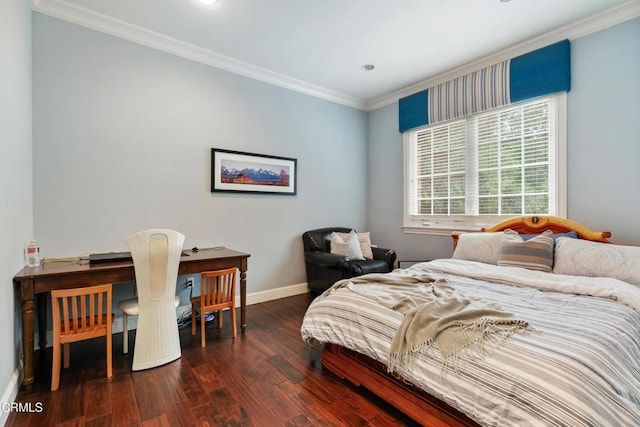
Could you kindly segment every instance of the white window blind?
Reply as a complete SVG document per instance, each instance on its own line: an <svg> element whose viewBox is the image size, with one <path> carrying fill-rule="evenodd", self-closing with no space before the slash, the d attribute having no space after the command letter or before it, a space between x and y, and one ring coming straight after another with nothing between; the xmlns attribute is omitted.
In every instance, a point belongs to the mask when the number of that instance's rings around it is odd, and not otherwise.
<svg viewBox="0 0 640 427"><path fill-rule="evenodd" d="M446 215L465 214L465 177L466 173L465 158L465 134L466 130L464 121L459 121L448 125L432 127L417 133L416 150L415 207L414 212L421 215L431 215L435 214Z"/></svg>
<svg viewBox="0 0 640 427"><path fill-rule="evenodd" d="M551 96L468 117L463 119L405 132L405 226L437 226L441 224L466 222L473 225L484 220L490 223L508 216L531 215L558 215L558 178L563 177L564 172L559 173L557 168L558 146L556 96Z"/></svg>

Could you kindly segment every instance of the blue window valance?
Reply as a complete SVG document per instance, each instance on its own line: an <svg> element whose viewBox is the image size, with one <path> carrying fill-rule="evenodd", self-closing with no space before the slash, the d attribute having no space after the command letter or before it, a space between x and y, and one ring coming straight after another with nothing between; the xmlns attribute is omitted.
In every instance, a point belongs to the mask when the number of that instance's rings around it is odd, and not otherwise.
<svg viewBox="0 0 640 427"><path fill-rule="evenodd" d="M540 49L476 71L408 96L399 100L399 131L403 132L409 129L477 113L535 97L570 90L570 43L568 39Z"/></svg>

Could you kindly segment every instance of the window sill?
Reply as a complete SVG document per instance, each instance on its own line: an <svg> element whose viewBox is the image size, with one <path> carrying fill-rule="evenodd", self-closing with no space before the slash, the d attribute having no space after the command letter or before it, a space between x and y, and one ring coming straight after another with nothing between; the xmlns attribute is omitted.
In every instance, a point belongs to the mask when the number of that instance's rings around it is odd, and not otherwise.
<svg viewBox="0 0 640 427"><path fill-rule="evenodd" d="M403 225L402 228L403 232L407 234L416 234L433 235L450 236L453 231L474 232L479 232L483 226L474 226L462 223L461 224L437 225L420 225L422 226L414 225Z"/></svg>
<svg viewBox="0 0 640 427"><path fill-rule="evenodd" d="M442 235L450 236L452 231L467 232L480 232L483 227L488 228L517 215L507 216L497 216L483 215L481 216L475 216L461 217L454 219L445 216L419 217L414 217L404 218L402 229L404 233L411 234Z"/></svg>

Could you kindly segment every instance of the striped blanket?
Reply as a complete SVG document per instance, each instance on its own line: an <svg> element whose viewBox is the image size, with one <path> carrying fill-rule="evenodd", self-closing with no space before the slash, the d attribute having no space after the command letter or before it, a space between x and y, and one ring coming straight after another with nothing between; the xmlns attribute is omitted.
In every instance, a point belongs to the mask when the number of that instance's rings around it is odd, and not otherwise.
<svg viewBox="0 0 640 427"><path fill-rule="evenodd" d="M612 279L575 277L457 260L439 260L411 267L436 278L442 278L466 295L495 302L532 326L536 333L513 335L492 352L479 359L469 359L459 365L457 371L441 375L443 359L439 352L430 352L418 355L413 368L401 368L397 371L407 380L462 412L482 425L497 426L640 426L640 288ZM300 331L306 343L334 343L361 353L388 365L390 346L404 316L346 288L340 288L328 296L314 300L306 314Z"/></svg>
<svg viewBox="0 0 640 427"><path fill-rule="evenodd" d="M445 369L453 360L453 366L457 368L457 361L470 355L480 356L488 349L485 343L494 344L516 332L525 332L528 326L526 322L519 320L496 304L477 297L471 298L461 293L442 278L437 280L417 269L398 270L385 274L373 273L339 281L320 298L330 295L338 289L345 286L352 291L369 298L388 308L403 314L404 318L391 344L387 370L391 373L401 367L411 368L420 353L437 348L445 360Z"/></svg>

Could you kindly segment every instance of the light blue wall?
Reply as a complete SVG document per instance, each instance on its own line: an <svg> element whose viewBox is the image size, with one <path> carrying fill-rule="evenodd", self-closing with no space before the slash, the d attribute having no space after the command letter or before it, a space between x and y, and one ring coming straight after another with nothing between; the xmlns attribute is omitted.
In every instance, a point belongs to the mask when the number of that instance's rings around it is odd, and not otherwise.
<svg viewBox="0 0 640 427"><path fill-rule="evenodd" d="M23 246L32 238L33 226L32 178L31 69L31 14L29 2L17 1L2 1L0 5L0 188L0 281L0 342L4 348L0 352L0 403L13 401L19 385L18 368L22 352L18 338L21 326L20 307L17 295L12 285L12 278L23 266ZM0 425L4 424L9 413L0 411Z"/></svg>
<svg viewBox="0 0 640 427"><path fill-rule="evenodd" d="M344 225L363 229L367 223L367 113L239 76L36 13L33 22L34 148L34 201L35 233L44 256L54 257L126 249L124 238L131 233L148 228L172 228L186 234L185 248L222 245L250 253L247 292L252 293L306 282L301 237L304 230L331 225ZM210 151L213 147L298 158L298 192L297 196L210 193Z"/></svg>
<svg viewBox="0 0 640 427"><path fill-rule="evenodd" d="M640 228L637 221L640 216L640 198L637 194L640 183L640 65L640 17L573 41L571 47L572 75L572 86L568 96L568 147L568 217L595 229L613 232L612 240L619 243L640 243ZM397 249L399 259L428 259L452 256L451 237L407 234L402 233L402 136L398 131L398 107L396 103L369 113L369 189L369 223L372 234L382 245Z"/></svg>
<svg viewBox="0 0 640 427"><path fill-rule="evenodd" d="M568 98L568 213L569 217L594 228L613 231L612 240L621 243L640 244L640 227L638 223L640 212L640 94L640 17L630 21L576 40L572 44L572 89Z"/></svg>

